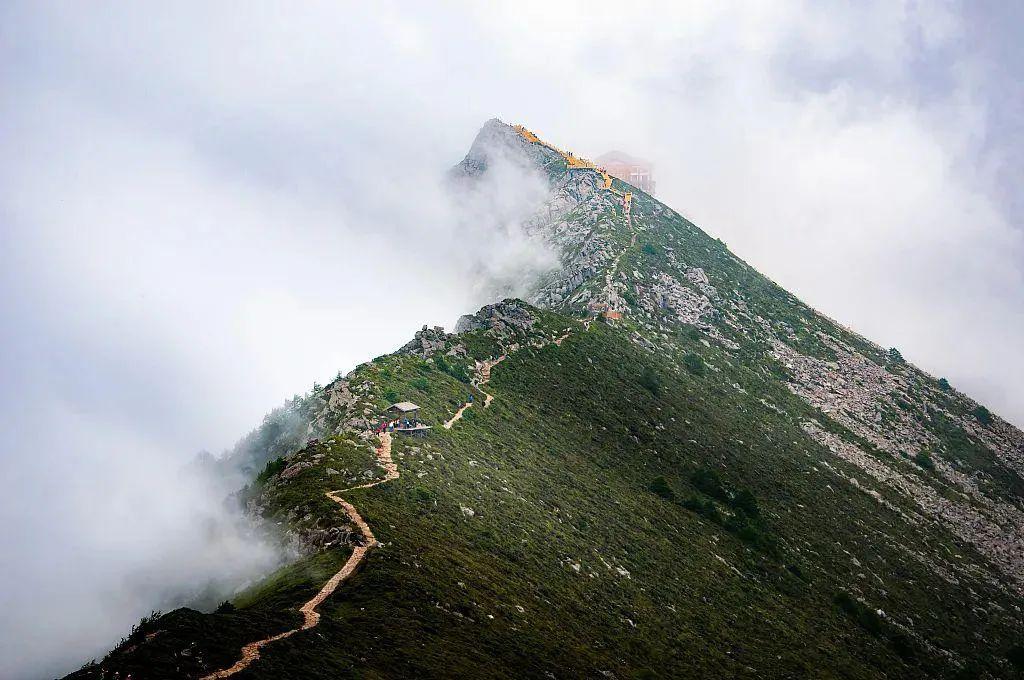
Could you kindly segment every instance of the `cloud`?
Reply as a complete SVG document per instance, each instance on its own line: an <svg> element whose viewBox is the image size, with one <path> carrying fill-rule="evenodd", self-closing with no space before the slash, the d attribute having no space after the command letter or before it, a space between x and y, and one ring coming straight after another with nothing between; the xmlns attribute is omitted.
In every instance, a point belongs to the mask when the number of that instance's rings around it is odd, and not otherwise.
<svg viewBox="0 0 1024 680"><path fill-rule="evenodd" d="M404 342L421 323L449 324L499 290L517 290L524 272L552 262L518 231L518 220L542 185L510 167L498 177L498 204L465 197L453 206L442 175L462 157L482 122L494 116L528 125L561 146L592 156L616 147L655 160L660 197L816 307L971 392L1006 416L1024 422L1024 362L1014 350L1024 344L1024 255L1013 178L1020 176L1020 74L1010 66L1017 41L1004 22L973 6L902 3L641 3L628 9L594 2L424 7L387 2L368 4L249 5L246 12L205 2L77 8L55 3L7 3L0 15L0 315L3 478L11 481L0 506L9 534L2 539L5 618L0 676L52 674L101 651L165 596L143 597L152 582L183 586L220 574L225 558L265 570L276 558L197 480L180 480L176 471L198 449L226 447L285 398ZM178 581L161 570L167 555L195 555ZM220 527L213 542L197 526Z"/></svg>

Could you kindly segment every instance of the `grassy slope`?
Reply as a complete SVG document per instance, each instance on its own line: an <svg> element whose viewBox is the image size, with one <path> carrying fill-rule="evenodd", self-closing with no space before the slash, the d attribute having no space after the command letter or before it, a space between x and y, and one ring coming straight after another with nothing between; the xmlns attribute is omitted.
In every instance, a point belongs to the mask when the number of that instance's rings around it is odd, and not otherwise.
<svg viewBox="0 0 1024 680"><path fill-rule="evenodd" d="M836 594L850 592L897 620L909 613L923 639L999 671L1014 631L998 618L971 611L964 588L954 588L897 548L907 543L940 551L951 545L949 537L910 526L815 463L823 459L842 467L797 427L806 407L780 386L686 337L678 339L678 355L655 358L628 341L622 329L597 324L556 347L521 351L495 369L489 390L497 397L490 410L474 406L452 431L436 429L427 440L399 440L394 451L403 476L391 484L348 494L385 546L372 552L364 570L326 603L320 627L275 644L245 677L448 677L592 676L609 669L618 677L656 675L870 677L887 672L905 676L953 674L937 654L858 610L835 605ZM415 357L392 355L358 369L380 395L394 390L424 405L424 416L437 424L447 418L468 388ZM731 490L750 490L761 508L753 539L686 508L678 500L699 499L725 517L735 510L692 487L691 476L698 469L714 470ZM286 496L316 498L331 482L315 468L297 477ZM676 367L682 355L697 349L722 369L699 376ZM781 417L730 385L738 380L791 413ZM664 476L678 499L670 501L649 490L655 477ZM640 383L645 368L652 368L660 384L656 395ZM207 639L207 658L230 656L229 651ZM366 463L365 451L349 447L350 468ZM970 584L981 596L996 597L982 581ZM984 646L969 639L970 630L984 634ZM576 323L547 316L555 326Z"/></svg>
<svg viewBox="0 0 1024 680"><path fill-rule="evenodd" d="M576 320L538 311L550 336L569 326L578 331L560 347L523 350L496 368L489 390L497 399L486 412L478 402L450 432L436 428L426 440L398 440L394 453L403 477L393 483L348 494L385 546L371 552L364 570L325 603L320 627L277 643L242 677L588 677L609 670L617 677L674 676L846 677L1011 675L1005 654L1019 635L1019 599L985 578L992 569L977 553L931 523L911 524L847 481L852 475L904 512L912 507L811 440L798 425L811 417L851 442L858 439L784 387L785 369L771 356L769 338L753 327L739 331L717 322L716 328L741 348L728 352L699 332L662 317L654 330L632 314L614 329L598 323L585 333ZM640 235L619 265L633 287L632 271L677 273L668 257L668 247L688 266L703 268L715 289L770 321L774 335L804 354L832 359L818 332L839 338L882 366L887 364L884 350L837 326L738 260L723 245L641 192L634 191L633 216ZM294 625L295 609L347 554L342 550L301 561L261 588L261 598L242 596L234 613L204 615L182 610L142 627L165 632L122 657L149 671L145 677L173 677L167 658L191 643L210 669L226 665L245 641ZM376 471L367 450L350 439L322 444L327 460L267 493L273 520L321 526L346 521L322 492L345 484L325 470ZM449 418L470 388L461 383L436 365L411 356L390 355L359 368L351 381L370 380L379 407L399 397L422 404L424 417L436 425ZM988 471L992 493L1018 500L1024 483L955 426L929 423L969 469ZM974 567L976 575L951 584L916 557L913 552ZM498 348L481 332L462 338L475 358L495 355ZM625 248L631 237L614 213L601 220L611 242ZM941 401L932 378L908 366L890 366L913 377L919 391ZM745 490L756 498L759 515L743 519L735 500ZM662 350L655 356L628 339L633 331L656 339ZM714 471L726 493L694 481ZM704 370L686 370L685 356L700 355ZM963 412L963 400L948 400L947 411ZM661 495L650 489L662 477Z"/></svg>

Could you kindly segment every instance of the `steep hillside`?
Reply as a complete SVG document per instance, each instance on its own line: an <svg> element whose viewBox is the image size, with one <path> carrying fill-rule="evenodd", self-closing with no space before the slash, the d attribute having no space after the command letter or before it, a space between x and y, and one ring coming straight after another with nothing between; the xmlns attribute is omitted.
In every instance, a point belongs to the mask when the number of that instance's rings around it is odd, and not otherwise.
<svg viewBox="0 0 1024 680"><path fill-rule="evenodd" d="M1012 677L1024 667L1021 633L1024 434L954 389L803 305L671 209L525 130L490 120L452 176L453 191L472 191L497 164L512 164L545 177L552 191L525 225L529 235L557 251L561 265L533 282L526 300L505 299L460 320L454 334L424 327L410 343L291 403L242 441L224 465L250 469L252 482L238 495L249 511L283 530L304 557L210 614L183 609L145 621L104 660L68 677L263 677L267 678L348 677ZM377 431L388 404L415 401L432 430L423 438Z"/></svg>

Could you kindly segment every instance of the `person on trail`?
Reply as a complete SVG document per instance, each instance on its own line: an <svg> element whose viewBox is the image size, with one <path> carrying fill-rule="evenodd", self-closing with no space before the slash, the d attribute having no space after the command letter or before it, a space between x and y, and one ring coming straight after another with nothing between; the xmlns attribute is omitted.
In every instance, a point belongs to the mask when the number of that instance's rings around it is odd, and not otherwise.
<svg viewBox="0 0 1024 680"><path fill-rule="evenodd" d="M472 393L469 393L467 399L467 403L472 404L474 400L474 397Z"/></svg>

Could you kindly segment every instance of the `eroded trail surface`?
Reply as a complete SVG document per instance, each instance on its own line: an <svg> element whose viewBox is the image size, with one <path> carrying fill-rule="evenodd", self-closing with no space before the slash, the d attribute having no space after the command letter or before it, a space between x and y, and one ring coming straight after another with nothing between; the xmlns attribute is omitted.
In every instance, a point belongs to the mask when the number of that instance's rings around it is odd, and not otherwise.
<svg viewBox="0 0 1024 680"><path fill-rule="evenodd" d="M444 423L443 426L446 429L450 429L457 421L461 419L465 410L472 406L472 402L466 402L460 407L453 417Z"/></svg>
<svg viewBox="0 0 1024 680"><path fill-rule="evenodd" d="M331 594L361 566L369 550L378 544L371 529L353 505L341 498L340 494L357 489L369 488L399 478L399 471L391 456L391 435L387 432L380 434L381 445L376 450L377 459L385 471L385 476L376 481L341 490L325 493L329 498L339 504L355 525L359 528L364 540L364 545L354 547L351 555L339 571L326 582L317 594L299 608L304 618L301 626L267 638L249 643L242 648L240 659L232 666L204 676L203 680L212 680L229 677L247 668L260 657L260 650L267 645L318 625L321 616L316 610Z"/></svg>
<svg viewBox="0 0 1024 680"><path fill-rule="evenodd" d="M482 389L483 385L487 383L490 379L492 369L506 359L509 355L505 354L495 359L490 359L480 362L476 368L476 374L474 382L476 386L485 395L484 407L488 408L495 397Z"/></svg>

